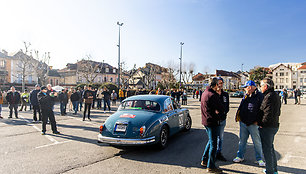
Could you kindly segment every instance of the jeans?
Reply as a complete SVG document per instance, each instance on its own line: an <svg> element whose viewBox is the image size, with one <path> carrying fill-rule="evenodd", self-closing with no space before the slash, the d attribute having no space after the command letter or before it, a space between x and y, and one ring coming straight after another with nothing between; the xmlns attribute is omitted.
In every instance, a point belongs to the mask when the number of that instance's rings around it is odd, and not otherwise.
<svg viewBox="0 0 306 174"><path fill-rule="evenodd" d="M72 101L73 107L74 112L75 110L75 114L77 114L78 108L78 101Z"/></svg>
<svg viewBox="0 0 306 174"><path fill-rule="evenodd" d="M43 120L42 119L40 108L40 106L38 105L33 105L33 120L36 121L37 121L37 111L39 115L39 121Z"/></svg>
<svg viewBox="0 0 306 174"><path fill-rule="evenodd" d="M84 110L83 119L85 119L86 113L88 109L88 119L90 119L90 115L91 103L85 103Z"/></svg>
<svg viewBox="0 0 306 174"><path fill-rule="evenodd" d="M77 104L79 104L79 108L81 112L83 106L83 102L82 101Z"/></svg>
<svg viewBox="0 0 306 174"><path fill-rule="evenodd" d="M102 108L102 99L97 99L97 108L100 108L98 109Z"/></svg>
<svg viewBox="0 0 306 174"><path fill-rule="evenodd" d="M61 115L67 114L66 113L66 109L67 103L60 102L62 103L60 103L60 107Z"/></svg>
<svg viewBox="0 0 306 174"><path fill-rule="evenodd" d="M224 120L220 122L220 124L219 128L220 128L218 137L217 142L217 153L221 153L223 140L224 135L224 131L226 124L226 120Z"/></svg>
<svg viewBox="0 0 306 174"><path fill-rule="evenodd" d="M219 126L210 126L212 127L205 126L207 134L209 139L206 146L202 157L202 161L207 161L207 167L210 168L216 168L215 163L216 159L217 143L217 138L219 134L220 129Z"/></svg>
<svg viewBox="0 0 306 174"><path fill-rule="evenodd" d="M237 153L237 157L242 158L244 158L244 153L245 155L247 141L249 137L250 134L254 145L255 155L257 161L262 160L262 148L261 141L259 133L258 126L254 124L247 126L244 123L240 122L240 134L239 149Z"/></svg>
<svg viewBox="0 0 306 174"><path fill-rule="evenodd" d="M110 100L103 100L104 102L104 111L106 111L106 104L108 107L109 111L111 111L110 104Z"/></svg>
<svg viewBox="0 0 306 174"><path fill-rule="evenodd" d="M9 113L9 117L12 117L13 110L14 108L15 117L18 118L18 104L9 104L9 109L10 109Z"/></svg>
<svg viewBox="0 0 306 174"><path fill-rule="evenodd" d="M277 172L277 160L274 148L274 143L273 145L274 140L274 137L278 131L279 128L259 128L260 135L262 144L262 147L266 163L266 174L272 174L275 172Z"/></svg>

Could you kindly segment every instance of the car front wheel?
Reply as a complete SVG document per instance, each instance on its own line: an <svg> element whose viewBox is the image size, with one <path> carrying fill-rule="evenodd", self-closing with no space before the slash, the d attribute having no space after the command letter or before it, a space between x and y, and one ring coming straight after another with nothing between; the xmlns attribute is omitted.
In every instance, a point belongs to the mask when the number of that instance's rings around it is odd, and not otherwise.
<svg viewBox="0 0 306 174"><path fill-rule="evenodd" d="M185 128L184 126L184 131L189 131L191 129L192 121L190 116L188 115L186 119Z"/></svg>

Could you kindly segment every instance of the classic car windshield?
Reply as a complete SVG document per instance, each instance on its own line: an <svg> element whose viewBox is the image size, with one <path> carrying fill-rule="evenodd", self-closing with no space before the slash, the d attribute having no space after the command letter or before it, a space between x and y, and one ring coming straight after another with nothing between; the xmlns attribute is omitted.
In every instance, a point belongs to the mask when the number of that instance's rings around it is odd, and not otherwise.
<svg viewBox="0 0 306 174"><path fill-rule="evenodd" d="M126 110L130 109L135 110L141 110L156 111L160 111L160 106L157 102L146 100L129 100L124 102L119 106L118 110Z"/></svg>

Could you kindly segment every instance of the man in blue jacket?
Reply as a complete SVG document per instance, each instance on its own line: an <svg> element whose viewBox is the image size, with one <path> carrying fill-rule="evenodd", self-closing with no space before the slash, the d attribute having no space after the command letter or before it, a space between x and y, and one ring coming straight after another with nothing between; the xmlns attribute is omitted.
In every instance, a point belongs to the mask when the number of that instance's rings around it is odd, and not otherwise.
<svg viewBox="0 0 306 174"><path fill-rule="evenodd" d="M239 163L243 161L244 160L244 156L246 149L246 144L250 134L254 145L256 161L259 165L260 166L265 166L265 164L262 159L262 148L261 141L258 128L258 123L260 116L260 108L263 98L263 93L259 92L256 86L255 82L250 80L250 81L245 82L247 83L242 87L245 89L246 93L244 97L241 102L236 115L236 121L239 121L240 125L240 134L239 149L237 153L237 157L233 159L233 162Z"/></svg>
<svg viewBox="0 0 306 174"><path fill-rule="evenodd" d="M30 94L30 102L33 107L33 122L37 122L37 111L39 115L39 121L43 121L42 120L39 104L38 99L38 94L40 91L40 85L36 84L38 85L35 85L35 90L33 90Z"/></svg>

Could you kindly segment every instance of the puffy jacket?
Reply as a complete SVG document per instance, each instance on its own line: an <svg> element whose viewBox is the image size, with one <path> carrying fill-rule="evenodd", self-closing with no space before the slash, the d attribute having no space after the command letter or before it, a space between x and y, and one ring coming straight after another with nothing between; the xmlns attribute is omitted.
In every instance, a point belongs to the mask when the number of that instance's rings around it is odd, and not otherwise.
<svg viewBox="0 0 306 174"><path fill-rule="evenodd" d="M41 111L42 110L52 110L53 106L53 100L51 96L50 97L49 93L47 93L39 92L37 96Z"/></svg>
<svg viewBox="0 0 306 174"><path fill-rule="evenodd" d="M73 94L72 92L70 99L72 102L75 101L79 101L80 97L79 99L79 95L78 92L74 92Z"/></svg>
<svg viewBox="0 0 306 174"><path fill-rule="evenodd" d="M68 103L68 94L65 92L61 92L58 97L60 102L63 103Z"/></svg>
<svg viewBox="0 0 306 174"><path fill-rule="evenodd" d="M258 123L260 126L265 127L272 127L276 128L279 127L279 117L281 113L280 107L281 109L281 103L280 98L274 90L275 89L268 89L268 90L264 92L264 98L262 103L260 107L260 120Z"/></svg>
<svg viewBox="0 0 306 174"><path fill-rule="evenodd" d="M39 90L33 90L30 94L30 101L31 105L36 106L40 105L39 104L38 99L38 93L41 91Z"/></svg>
<svg viewBox="0 0 306 174"><path fill-rule="evenodd" d="M19 104L20 100L20 94L18 92L14 92L14 96L13 93L12 91L11 91L7 93L6 100L7 100L9 104Z"/></svg>
<svg viewBox="0 0 306 174"><path fill-rule="evenodd" d="M239 112L240 117L240 121L247 125L248 126L254 124L254 123L259 121L260 117L259 116L260 107L263 99L263 94L256 89L252 94L253 95L245 95L241 102L237 112Z"/></svg>
<svg viewBox="0 0 306 174"><path fill-rule="evenodd" d="M208 87L207 88L202 95L201 100L201 108L202 124L205 126L216 126L220 125L221 118L219 114L216 114L216 110L217 111L220 113L224 113L225 110L224 107L219 98L219 96L212 88Z"/></svg>

